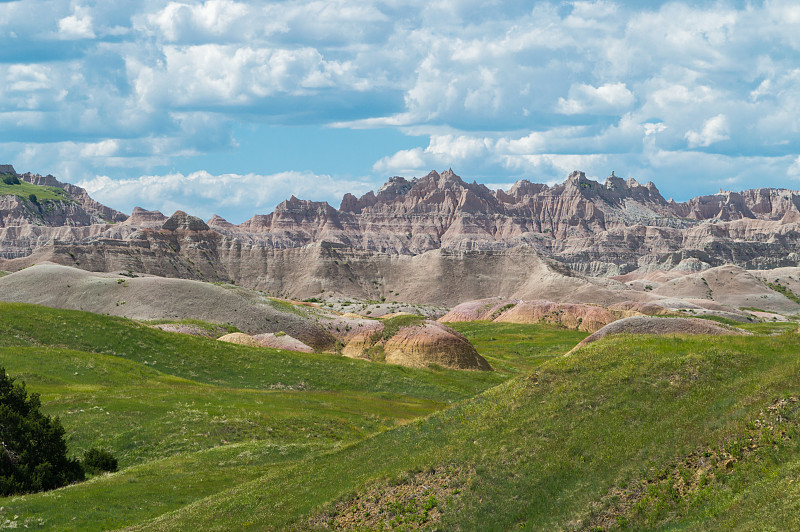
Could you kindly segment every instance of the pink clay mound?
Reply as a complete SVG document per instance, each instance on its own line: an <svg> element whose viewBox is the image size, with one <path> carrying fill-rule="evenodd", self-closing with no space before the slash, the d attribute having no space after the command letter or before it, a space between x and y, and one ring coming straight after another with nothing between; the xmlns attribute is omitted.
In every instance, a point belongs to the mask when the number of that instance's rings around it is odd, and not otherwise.
<svg viewBox="0 0 800 532"><path fill-rule="evenodd" d="M261 346L270 348L310 353L314 352L313 348L294 338L286 334L274 333L265 333L252 336Z"/></svg>
<svg viewBox="0 0 800 532"><path fill-rule="evenodd" d="M545 300L526 301L497 299L484 299L467 302L457 306L439 320L440 322L485 321L526 324L545 323L591 332L596 331L620 318L631 316L635 312L622 308L609 309L601 306L570 303L557 303Z"/></svg>
<svg viewBox="0 0 800 532"><path fill-rule="evenodd" d="M261 343L250 335L239 332L235 333L230 333L218 338L218 342L219 341L254 347L263 347Z"/></svg>
<svg viewBox="0 0 800 532"><path fill-rule="evenodd" d="M670 318L646 316L634 316L616 321L592 334L579 343L570 353L585 345L596 341L608 335L623 334L670 335L746 335L750 333L740 329L720 324L707 320L696 318Z"/></svg>
<svg viewBox="0 0 800 532"><path fill-rule="evenodd" d="M433 364L453 369L464 369L488 371L492 368L464 336L440 323L427 320L417 325L400 328L396 334L387 340L384 345L385 361L389 363L412 367L426 367Z"/></svg>

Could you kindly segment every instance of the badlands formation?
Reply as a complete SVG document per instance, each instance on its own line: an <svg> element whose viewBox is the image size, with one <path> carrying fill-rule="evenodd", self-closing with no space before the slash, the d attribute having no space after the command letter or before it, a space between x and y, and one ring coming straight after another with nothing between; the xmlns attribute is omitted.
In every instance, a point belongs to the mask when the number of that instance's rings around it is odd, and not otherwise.
<svg viewBox="0 0 800 532"><path fill-rule="evenodd" d="M22 181L59 193L45 202L10 193L0 196L0 269L15 273L0 280L0 299L126 316L141 320L190 319L232 324L242 332L230 340L278 348L323 351L414 366L436 365L474 369L490 369L466 339L441 323L478 320L518 323L544 322L594 333L620 319L640 316L715 316L741 322L800 314L800 203L796 190L758 189L698 197L682 203L664 199L653 184L611 176L602 184L575 171L562 184L551 187L522 180L505 192L465 181L450 170L417 178L393 177L377 191L358 197L346 193L338 210L326 203L289 198L273 211L234 225L216 215L206 222L181 210L169 216L137 207L129 216L96 202L81 188L36 174L14 174ZM374 302L398 302L455 307L440 320L409 323L332 312L325 303L349 298ZM192 333L190 324L159 324L169 330ZM300 306L274 297L323 303Z"/></svg>
<svg viewBox="0 0 800 532"><path fill-rule="evenodd" d="M586 178L582 172L573 172L564 183L551 187L522 180L505 192L466 182L450 170L412 179L393 177L379 190L359 197L346 193L338 210L324 202L304 201L293 197L277 206L273 213L255 216L236 226L215 215L207 222L181 211L169 216L138 208L129 216L97 203L82 189L36 173L17 174L21 181L65 190L70 199L36 204L16 195L0 196L0 269L11 271L46 261L96 272L127 271L167 277L232 283L273 295L297 299L341 297L453 306L466 301L492 297L604 305L652 302L702 311L712 301L731 308L750 307L783 313L800 312L798 304L763 283L800 290L800 197L795 190L759 189L702 196L680 203L662 198L654 184L611 176L603 184Z"/></svg>

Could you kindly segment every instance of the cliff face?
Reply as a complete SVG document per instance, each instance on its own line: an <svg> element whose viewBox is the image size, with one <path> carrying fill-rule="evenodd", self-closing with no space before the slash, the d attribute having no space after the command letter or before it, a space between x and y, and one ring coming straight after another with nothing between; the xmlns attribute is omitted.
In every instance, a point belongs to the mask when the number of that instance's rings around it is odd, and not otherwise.
<svg viewBox="0 0 800 532"><path fill-rule="evenodd" d="M81 188L57 182L52 176L20 175L20 179L37 185L61 187L70 197L45 213L16 196L0 196L0 257L15 260L0 265L1 269L15 269L43 259L97 271L129 270L165 276L229 281L281 295L313 297L322 290L348 296L448 303L501 295L526 299L549 297L579 301L577 293L609 289L603 277L652 270L696 271L729 263L752 269L800 265L800 197L794 190L758 189L698 197L682 203L664 200L654 184L610 176L603 184L589 179L581 172L574 172L561 184L550 187L521 180L507 191L493 191L481 184L466 182L450 170L412 179L394 177L378 190L359 197L346 193L338 210L326 203L291 198L278 205L272 214L258 215L237 226L215 215L208 223L180 211L169 218L158 212L136 208L129 218L94 201ZM601 299L611 302L620 299L604 293ZM548 289L573 295L547 294Z"/></svg>

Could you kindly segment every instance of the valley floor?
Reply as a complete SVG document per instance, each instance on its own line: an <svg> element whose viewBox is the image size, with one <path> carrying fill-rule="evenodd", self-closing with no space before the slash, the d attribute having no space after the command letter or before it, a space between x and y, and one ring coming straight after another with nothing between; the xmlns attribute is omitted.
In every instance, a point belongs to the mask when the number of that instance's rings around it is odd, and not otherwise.
<svg viewBox="0 0 800 532"><path fill-rule="evenodd" d="M757 334L745 337L608 337L563 357L587 334L549 326L478 322L450 324L465 334L494 368L493 372L406 368L323 354L306 354L246 347L152 329L127 319L29 305L0 303L0 365L40 395L46 412L61 417L74 456L93 446L108 448L120 459L120 471L51 492L0 500L0 528L177 530L292 529L591 530L599 529L800 530L800 339L794 323L745 325Z"/></svg>

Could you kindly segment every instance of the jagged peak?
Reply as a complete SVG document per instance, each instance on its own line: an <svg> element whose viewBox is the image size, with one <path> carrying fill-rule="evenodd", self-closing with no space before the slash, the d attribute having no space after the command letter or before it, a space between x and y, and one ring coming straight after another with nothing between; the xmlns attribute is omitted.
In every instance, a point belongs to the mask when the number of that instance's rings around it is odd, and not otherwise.
<svg viewBox="0 0 800 532"><path fill-rule="evenodd" d="M232 226L230 227L234 226L224 218L216 214L215 214L206 222L208 226L213 226L213 225L225 227Z"/></svg>
<svg viewBox="0 0 800 532"><path fill-rule="evenodd" d="M324 212L335 212L336 210L325 201L302 200L293 195L289 199L282 202L276 206L274 213L291 212L305 212L309 211Z"/></svg>
<svg viewBox="0 0 800 532"><path fill-rule="evenodd" d="M610 176L606 180L604 184L605 188L611 190L625 190L629 188L625 180L615 175L614 171L612 171Z"/></svg>
<svg viewBox="0 0 800 532"><path fill-rule="evenodd" d="M180 230L185 231L207 231L211 229L209 227L204 221L197 217L188 214L181 210L177 210L168 220L164 222L162 229L169 231L176 231Z"/></svg>

